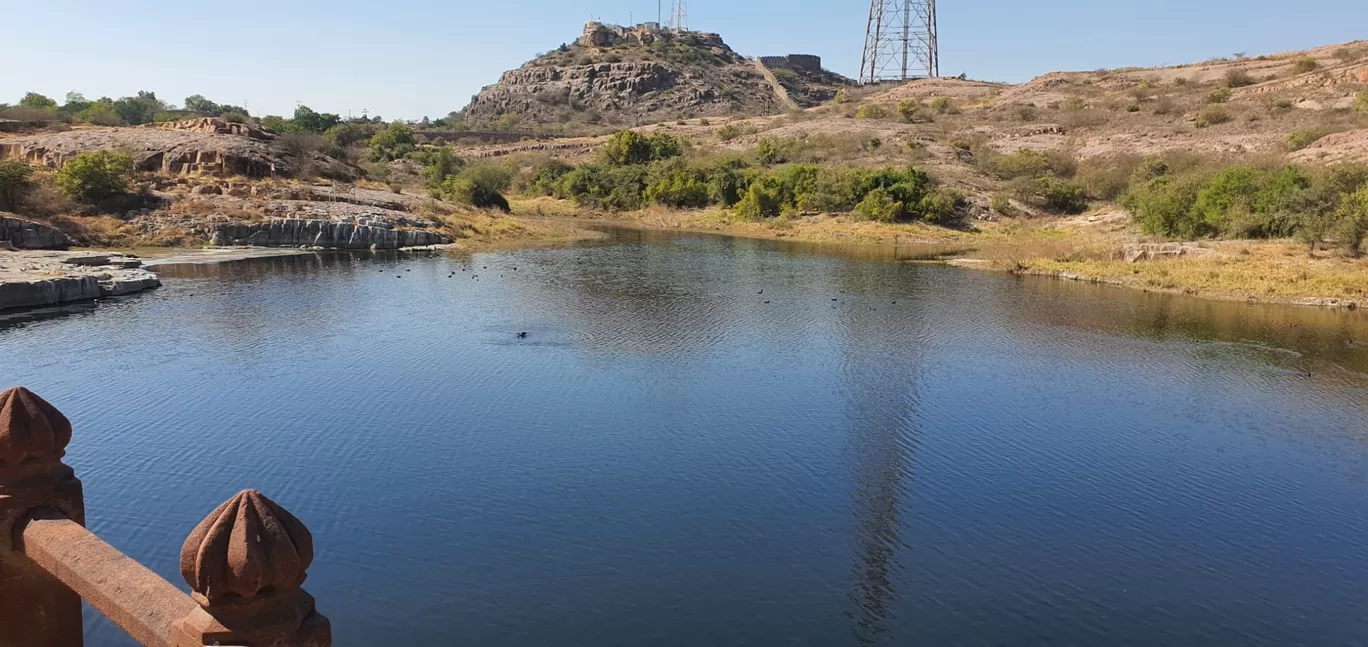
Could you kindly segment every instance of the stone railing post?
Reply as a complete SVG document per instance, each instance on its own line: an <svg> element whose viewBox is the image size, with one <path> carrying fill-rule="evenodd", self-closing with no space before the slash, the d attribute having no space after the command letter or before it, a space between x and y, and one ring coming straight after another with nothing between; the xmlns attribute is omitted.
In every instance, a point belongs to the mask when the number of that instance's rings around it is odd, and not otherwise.
<svg viewBox="0 0 1368 647"><path fill-rule="evenodd" d="M49 403L21 386L0 393L0 647L80 647L83 641L81 599L77 594L16 549L19 539L16 531L36 510L55 510L76 523L84 526L84 507L82 486L71 468L61 462L73 431L69 420Z"/></svg>
<svg viewBox="0 0 1368 647"><path fill-rule="evenodd" d="M200 607L172 625L173 647L199 647L217 645L242 645L248 647L331 647L330 621L316 612L314 599L301 588L314 553L311 534L298 519L256 490L245 490L218 507L191 532L181 551L181 571Z"/></svg>

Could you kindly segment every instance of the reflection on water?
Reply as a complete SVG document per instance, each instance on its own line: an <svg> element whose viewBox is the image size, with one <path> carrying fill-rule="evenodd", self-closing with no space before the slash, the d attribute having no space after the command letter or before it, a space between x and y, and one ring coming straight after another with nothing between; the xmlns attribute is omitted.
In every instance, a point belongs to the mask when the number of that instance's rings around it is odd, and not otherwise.
<svg viewBox="0 0 1368 647"><path fill-rule="evenodd" d="M1360 586L1368 571L1361 506L1367 473L1368 325L1361 313L1205 301L911 263L949 250L899 246L835 247L617 229L601 244L450 257L331 253L159 268L165 287L131 297L0 318L0 372L0 382L28 385L63 408L78 429L68 457L86 484L90 524L100 535L176 583L179 543L201 516L241 487L258 487L302 517L319 543L308 585L336 626L337 644L657 645L786 644L1354 644L1368 633ZM88 614L90 644L129 644L106 620Z"/></svg>

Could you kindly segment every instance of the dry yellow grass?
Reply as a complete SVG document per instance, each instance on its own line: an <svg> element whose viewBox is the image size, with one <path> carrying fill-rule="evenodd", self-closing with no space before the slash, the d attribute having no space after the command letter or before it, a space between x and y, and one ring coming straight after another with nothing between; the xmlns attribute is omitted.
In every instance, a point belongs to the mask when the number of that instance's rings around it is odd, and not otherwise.
<svg viewBox="0 0 1368 647"><path fill-rule="evenodd" d="M954 230L918 223L890 224L859 220L849 215L819 215L754 222L737 219L723 208L683 211L657 207L617 214L581 211L569 202L539 198L514 202L514 215L609 222L632 227L721 233L748 237L816 243L938 245L968 250L961 254L963 267L1105 282L1138 289L1179 293L1212 298L1332 305L1368 304L1368 259L1355 259L1324 251L1310 257L1304 245L1287 241L1210 241L1202 244L1212 251L1204 255L1135 263L1122 261L1124 246L1141 238L1125 221L1108 221L1105 226L1079 225L1080 219L1052 219L980 223L973 231Z"/></svg>

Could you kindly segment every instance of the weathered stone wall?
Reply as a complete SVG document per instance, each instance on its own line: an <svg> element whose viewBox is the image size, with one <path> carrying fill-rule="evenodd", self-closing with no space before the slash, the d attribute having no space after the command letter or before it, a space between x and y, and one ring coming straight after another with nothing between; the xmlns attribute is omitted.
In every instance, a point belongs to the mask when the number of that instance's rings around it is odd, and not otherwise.
<svg viewBox="0 0 1368 647"><path fill-rule="evenodd" d="M6 242L18 249L68 249L74 242L62 232L52 227L10 216L0 214L0 248Z"/></svg>
<svg viewBox="0 0 1368 647"><path fill-rule="evenodd" d="M422 230L403 230L322 220L276 219L265 223L220 225L215 230L211 241L213 245L242 245L284 247L309 246L340 249L393 249L445 244L451 243L453 238L444 234Z"/></svg>
<svg viewBox="0 0 1368 647"><path fill-rule="evenodd" d="M773 69L788 69L800 72L821 73L823 70L820 56L796 54L792 54L784 56L763 56L759 58L766 67Z"/></svg>

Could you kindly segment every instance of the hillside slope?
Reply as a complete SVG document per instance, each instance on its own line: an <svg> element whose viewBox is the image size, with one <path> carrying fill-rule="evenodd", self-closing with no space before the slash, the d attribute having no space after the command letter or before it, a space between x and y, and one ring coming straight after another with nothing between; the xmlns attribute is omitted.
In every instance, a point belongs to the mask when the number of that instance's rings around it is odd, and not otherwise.
<svg viewBox="0 0 1368 647"><path fill-rule="evenodd" d="M767 79L763 67L733 51L717 34L661 28L653 24L624 27L590 22L579 39L504 73L498 83L485 87L464 110L468 123L522 129L535 125L628 126L694 117L771 115L789 108ZM809 96L833 97L836 89L825 87L846 81L838 75L807 74L801 78L791 72L780 72L801 91L795 98L804 108L816 103L802 100Z"/></svg>

